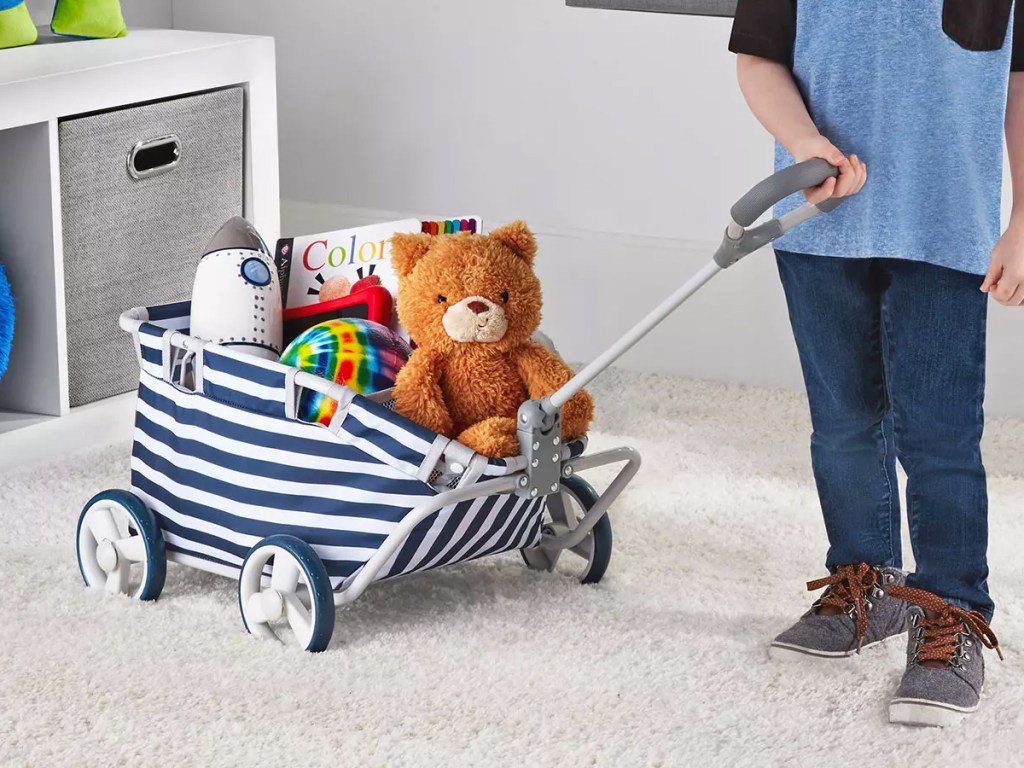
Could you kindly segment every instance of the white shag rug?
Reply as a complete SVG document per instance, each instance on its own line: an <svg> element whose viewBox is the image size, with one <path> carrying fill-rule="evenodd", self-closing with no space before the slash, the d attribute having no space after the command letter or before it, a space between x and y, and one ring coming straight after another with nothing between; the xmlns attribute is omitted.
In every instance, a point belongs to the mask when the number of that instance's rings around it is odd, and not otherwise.
<svg viewBox="0 0 1024 768"><path fill-rule="evenodd" d="M0 764L20 766L530 766L1019 765L1024 758L1024 662L1017 650L1024 641L1024 515L1024 454L1020 422L992 422L986 444L991 481L991 587L999 605L995 628L1006 646L1006 664L988 654L989 676L983 708L960 727L942 732L890 726L886 702L902 671L904 646L894 641L850 661L779 667L766 658L766 643L809 604L803 582L821 575L825 543L808 462L806 407L796 394L614 372L594 387L600 413L591 449L632 443L644 454L644 468L613 512L615 547L609 572L600 586L582 587L564 575L530 573L514 553L373 587L351 607L339 611L331 650L314 656L255 639L243 632L234 581L171 565L162 599L151 604L90 593L81 584L74 552L75 525L81 506L95 491L127 485L129 445L118 445L1 478L0 487Z"/></svg>

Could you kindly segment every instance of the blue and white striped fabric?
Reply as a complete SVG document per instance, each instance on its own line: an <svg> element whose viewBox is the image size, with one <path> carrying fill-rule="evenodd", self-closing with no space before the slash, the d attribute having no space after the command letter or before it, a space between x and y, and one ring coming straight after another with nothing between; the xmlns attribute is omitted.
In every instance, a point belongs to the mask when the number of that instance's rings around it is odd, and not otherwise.
<svg viewBox="0 0 1024 768"><path fill-rule="evenodd" d="M323 560L335 589L344 588L412 509L440 493L428 483L438 458L438 436L366 398L355 396L335 432L322 426L289 419L286 414L288 367L214 345L204 346L200 361L169 345L173 330L188 334L188 302L151 308L137 335L141 366L131 470L132 491L156 514L169 551L193 565L219 571L237 571L249 549L265 536L285 532L308 542ZM418 524L376 577L382 579L533 545L539 540L544 500L528 500L512 495L497 495L447 506ZM479 480L519 471L521 459L488 461ZM183 387L200 367L201 392ZM569 449L577 456L584 444L575 442Z"/></svg>

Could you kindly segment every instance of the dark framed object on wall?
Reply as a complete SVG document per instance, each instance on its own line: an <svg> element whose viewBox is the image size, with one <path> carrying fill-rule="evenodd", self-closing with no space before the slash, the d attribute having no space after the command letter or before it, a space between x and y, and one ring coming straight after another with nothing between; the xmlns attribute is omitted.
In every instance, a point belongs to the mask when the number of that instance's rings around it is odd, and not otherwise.
<svg viewBox="0 0 1024 768"><path fill-rule="evenodd" d="M681 14L730 17L734 14L736 6L736 0L567 0L567 6L577 7Z"/></svg>

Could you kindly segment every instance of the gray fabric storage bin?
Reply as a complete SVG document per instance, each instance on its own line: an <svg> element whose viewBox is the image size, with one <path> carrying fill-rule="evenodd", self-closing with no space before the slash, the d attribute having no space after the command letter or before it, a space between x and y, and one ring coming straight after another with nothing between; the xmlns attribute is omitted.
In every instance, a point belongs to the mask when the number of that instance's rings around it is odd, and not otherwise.
<svg viewBox="0 0 1024 768"><path fill-rule="evenodd" d="M238 87L61 120L58 129L61 183L69 396L71 407L134 389L138 380L138 364L129 338L117 328L118 315L128 308L163 304L189 298L196 265L208 240L228 218L243 214L243 89ZM168 169L169 153L139 161L134 176L130 171L132 151L139 143L171 136L178 137L177 163ZM146 162L158 162L156 170L137 178Z"/></svg>

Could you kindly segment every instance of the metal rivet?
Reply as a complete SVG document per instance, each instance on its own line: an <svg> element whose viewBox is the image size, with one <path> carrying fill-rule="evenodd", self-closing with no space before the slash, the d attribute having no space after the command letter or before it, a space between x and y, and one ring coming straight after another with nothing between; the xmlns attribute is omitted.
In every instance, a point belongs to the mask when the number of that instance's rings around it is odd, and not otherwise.
<svg viewBox="0 0 1024 768"><path fill-rule="evenodd" d="M520 478L519 482L519 486L521 487L525 487L528 483L528 478L524 476Z"/></svg>
<svg viewBox="0 0 1024 768"><path fill-rule="evenodd" d="M530 494L531 497L535 497L537 496L539 492L537 488L532 488Z"/></svg>
<svg viewBox="0 0 1024 768"><path fill-rule="evenodd" d="M538 442L534 442L532 447L534 451L536 451L540 449L540 443Z"/></svg>
<svg viewBox="0 0 1024 768"><path fill-rule="evenodd" d="M550 489L553 493L558 491L558 485L557 483L553 483L550 488Z"/></svg>
<svg viewBox="0 0 1024 768"><path fill-rule="evenodd" d="M553 444L556 445L556 446L560 444L560 437L556 436L555 438L554 436Z"/></svg>
<svg viewBox="0 0 1024 768"><path fill-rule="evenodd" d="M525 413L521 415L521 420L524 424L525 423L528 421L528 417Z"/></svg>
<svg viewBox="0 0 1024 768"><path fill-rule="evenodd" d="M556 455L552 455L552 461L553 463L557 463L560 459L559 455L555 454Z"/></svg>
<svg viewBox="0 0 1024 768"><path fill-rule="evenodd" d="M563 469L563 474L568 477L572 475L573 473L573 467L568 465Z"/></svg>
<svg viewBox="0 0 1024 768"><path fill-rule="evenodd" d="M539 465L539 461L538 459L534 459L531 463L531 466L535 468Z"/></svg>

